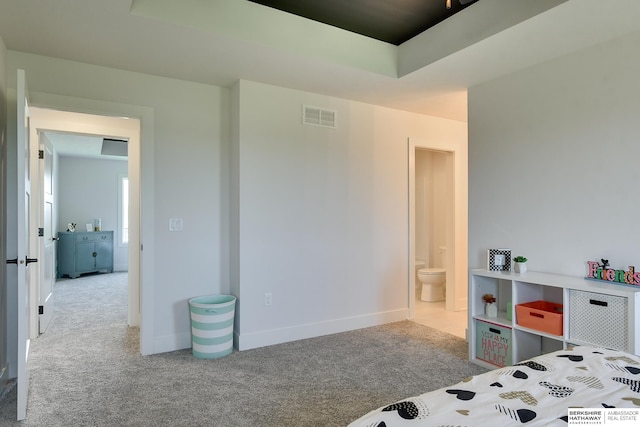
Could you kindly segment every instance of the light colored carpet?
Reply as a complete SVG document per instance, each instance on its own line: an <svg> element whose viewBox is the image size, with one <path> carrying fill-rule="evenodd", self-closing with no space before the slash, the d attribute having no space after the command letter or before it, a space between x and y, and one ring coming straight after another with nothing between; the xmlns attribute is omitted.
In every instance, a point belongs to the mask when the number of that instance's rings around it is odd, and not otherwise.
<svg viewBox="0 0 640 427"><path fill-rule="evenodd" d="M30 391L26 423L15 423L15 389L0 402L0 425L43 426L342 426L377 407L407 397L452 384L486 370L467 362L467 343L460 338L408 321L240 352L215 360L196 359L186 350L145 357L138 354L138 329L126 327L126 273L114 273L60 281L55 285L56 313L48 331L32 343Z"/></svg>

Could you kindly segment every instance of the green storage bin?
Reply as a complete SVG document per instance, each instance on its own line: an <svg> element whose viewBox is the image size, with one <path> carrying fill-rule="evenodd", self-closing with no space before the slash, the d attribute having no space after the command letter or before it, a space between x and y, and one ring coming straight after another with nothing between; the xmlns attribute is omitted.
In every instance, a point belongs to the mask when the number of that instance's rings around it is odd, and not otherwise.
<svg viewBox="0 0 640 427"><path fill-rule="evenodd" d="M507 366L512 364L512 347L511 343L512 337L512 329L487 322L478 320L476 322L476 358L499 367Z"/></svg>
<svg viewBox="0 0 640 427"><path fill-rule="evenodd" d="M193 357L210 359L223 357L233 352L233 335L236 297L229 295L211 295L193 298L189 300L191 323L192 347Z"/></svg>

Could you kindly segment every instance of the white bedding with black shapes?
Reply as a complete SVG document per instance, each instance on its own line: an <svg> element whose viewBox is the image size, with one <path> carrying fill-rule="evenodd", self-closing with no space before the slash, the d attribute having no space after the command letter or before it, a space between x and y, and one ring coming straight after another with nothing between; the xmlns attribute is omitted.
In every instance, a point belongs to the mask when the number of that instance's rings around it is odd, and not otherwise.
<svg viewBox="0 0 640 427"><path fill-rule="evenodd" d="M568 408L640 408L640 357L623 352L596 347L580 346L539 356L512 366L502 368L468 378L457 384L400 401L377 409L351 423L348 427L445 426L475 427L488 426L568 426Z"/></svg>

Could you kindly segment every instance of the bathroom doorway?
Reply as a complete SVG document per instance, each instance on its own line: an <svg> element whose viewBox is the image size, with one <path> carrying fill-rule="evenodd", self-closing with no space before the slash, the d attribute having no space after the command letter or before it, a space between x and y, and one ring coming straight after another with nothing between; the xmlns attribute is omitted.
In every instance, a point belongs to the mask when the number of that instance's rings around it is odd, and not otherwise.
<svg viewBox="0 0 640 427"><path fill-rule="evenodd" d="M465 338L467 325L467 296L468 292L467 259L467 155L466 144L432 143L410 139L409 144L409 204L410 220L409 228L410 252L409 296L410 320ZM418 277L418 269L430 269L425 271Z"/></svg>

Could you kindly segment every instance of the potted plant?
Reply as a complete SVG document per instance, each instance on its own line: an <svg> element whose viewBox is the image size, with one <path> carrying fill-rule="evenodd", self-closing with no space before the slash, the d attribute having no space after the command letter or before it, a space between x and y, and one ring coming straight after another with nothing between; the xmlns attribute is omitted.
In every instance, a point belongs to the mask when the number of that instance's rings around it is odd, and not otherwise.
<svg viewBox="0 0 640 427"><path fill-rule="evenodd" d="M522 274L526 272L527 270L526 261L527 263L527 258L523 256L517 256L513 258L513 259L515 263L515 272Z"/></svg>
<svg viewBox="0 0 640 427"><path fill-rule="evenodd" d="M482 298L485 304L485 313L487 317L497 317L497 308L496 297L492 294L484 294Z"/></svg>

